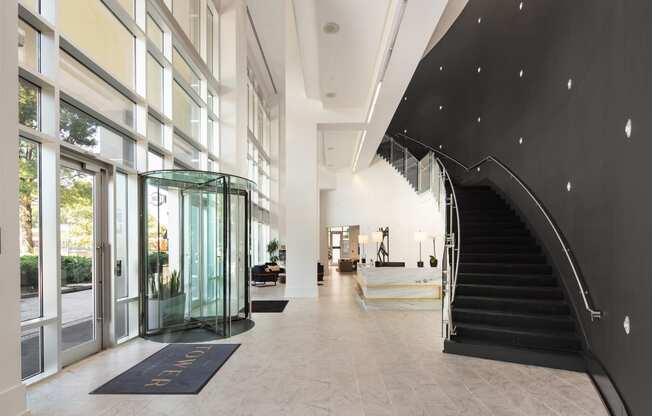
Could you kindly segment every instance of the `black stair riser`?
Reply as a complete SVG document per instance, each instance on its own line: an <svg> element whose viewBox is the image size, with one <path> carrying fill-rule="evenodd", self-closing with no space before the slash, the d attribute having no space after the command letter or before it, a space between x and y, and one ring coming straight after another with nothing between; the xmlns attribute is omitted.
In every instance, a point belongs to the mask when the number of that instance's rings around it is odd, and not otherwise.
<svg viewBox="0 0 652 416"><path fill-rule="evenodd" d="M537 348L565 351L578 351L582 348L579 340L575 339L559 338L551 336L539 335L541 336L531 335L513 334L511 333L491 330L473 329L458 327L457 332L460 336L465 337L491 341L496 343L518 347Z"/></svg>
<svg viewBox="0 0 652 416"><path fill-rule="evenodd" d="M554 315L522 315L510 313L488 313L484 310L471 311L467 310L455 310L453 313L453 322L458 323L471 323L487 325L510 327L519 327L533 329L560 330L561 331L574 331L575 327L574 322L570 319L561 319Z"/></svg>
<svg viewBox="0 0 652 416"><path fill-rule="evenodd" d="M497 263L464 263L460 262L459 268L459 272L464 273L495 273L508 274L512 273L535 274L549 274L552 272L552 268L548 265L544 264L521 264L503 263L505 264ZM462 256L460 260L464 260Z"/></svg>
<svg viewBox="0 0 652 416"><path fill-rule="evenodd" d="M456 295L469 296L497 297L510 298L533 299L542 299L563 300L563 295L561 289L557 287L515 286L487 285L476 285L460 284L458 281L456 289Z"/></svg>
<svg viewBox="0 0 652 416"><path fill-rule="evenodd" d="M546 260L545 256L538 254L508 253L502 253L498 252L490 253L476 253L463 251L460 256L461 262L478 263L488 262L497 263L503 263L505 262L526 264L545 264Z"/></svg>
<svg viewBox="0 0 652 416"><path fill-rule="evenodd" d="M525 276L517 274L509 275L502 275L498 276L494 275L480 275L462 274L460 273L457 278L457 284L481 284L486 285L488 284L514 286L546 286L551 287L558 286L558 282L552 275L530 276Z"/></svg>
<svg viewBox="0 0 652 416"><path fill-rule="evenodd" d="M550 301L543 301L531 300L527 301L502 298L472 298L456 295L454 303L455 307L482 309L490 309L504 311L510 311L528 313L535 313L559 315L569 314L570 310L568 305L562 302Z"/></svg>

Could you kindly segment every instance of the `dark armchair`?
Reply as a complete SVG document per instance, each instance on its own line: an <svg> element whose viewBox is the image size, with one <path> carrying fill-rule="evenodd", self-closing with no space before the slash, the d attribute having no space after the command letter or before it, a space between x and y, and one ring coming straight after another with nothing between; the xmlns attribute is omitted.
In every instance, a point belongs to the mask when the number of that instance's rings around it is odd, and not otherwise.
<svg viewBox="0 0 652 416"><path fill-rule="evenodd" d="M270 266L277 266L277 263L266 263L263 265L257 265L252 267L251 272L251 284L254 286L265 286L269 283L276 285L279 279L279 275L285 273L285 270L283 268L279 268L279 270L275 271L270 270Z"/></svg>

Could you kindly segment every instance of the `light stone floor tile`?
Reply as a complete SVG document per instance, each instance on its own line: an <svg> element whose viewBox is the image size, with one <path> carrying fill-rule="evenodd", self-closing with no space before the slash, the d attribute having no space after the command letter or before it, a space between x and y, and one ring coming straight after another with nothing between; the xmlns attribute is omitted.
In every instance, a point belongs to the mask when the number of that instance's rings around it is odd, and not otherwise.
<svg viewBox="0 0 652 416"><path fill-rule="evenodd" d="M223 342L235 342L243 344L197 396L88 395L92 390L159 350L165 345L141 339L137 339L100 353L64 369L57 375L28 388L28 403L33 415L62 416L90 415L109 416L160 416L175 415L220 416L272 415L399 416L415 415L438 416L588 416L608 414L589 378L585 374L443 354L441 335L441 316L439 311L366 311L355 298L352 276L332 274L320 289L319 299L291 299L283 314L254 314L256 325L252 330ZM253 299L283 299L284 285L252 288Z"/></svg>

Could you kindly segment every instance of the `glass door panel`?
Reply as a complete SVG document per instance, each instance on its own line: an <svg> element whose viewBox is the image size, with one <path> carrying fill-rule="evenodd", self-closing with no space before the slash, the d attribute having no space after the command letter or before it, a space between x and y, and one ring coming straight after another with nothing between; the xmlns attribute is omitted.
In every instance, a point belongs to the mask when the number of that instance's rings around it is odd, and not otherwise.
<svg viewBox="0 0 652 416"><path fill-rule="evenodd" d="M100 175L63 162L60 171L60 233L61 277L61 347L64 352L64 366L97 351L101 348L101 326L97 325L99 309L98 305L101 295L98 290L101 270L98 256L101 245L99 216L101 212L98 195L101 182Z"/></svg>

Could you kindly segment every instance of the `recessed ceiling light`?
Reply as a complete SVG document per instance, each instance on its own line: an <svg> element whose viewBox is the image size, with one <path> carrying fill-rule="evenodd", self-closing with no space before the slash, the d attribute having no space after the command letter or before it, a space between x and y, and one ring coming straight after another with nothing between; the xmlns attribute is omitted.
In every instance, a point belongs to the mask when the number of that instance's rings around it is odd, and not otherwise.
<svg viewBox="0 0 652 416"><path fill-rule="evenodd" d="M407 133L407 129L404 129L403 133L404 132L405 135Z"/></svg>
<svg viewBox="0 0 652 416"><path fill-rule="evenodd" d="M524 2L522 0L519 4L519 10L522 10L524 6Z"/></svg>
<svg viewBox="0 0 652 416"><path fill-rule="evenodd" d="M519 144L522 144L523 142L523 137L520 137L518 141Z"/></svg>
<svg viewBox="0 0 652 416"><path fill-rule="evenodd" d="M324 33L329 34L335 34L339 32L340 28L340 27L337 23L333 22L329 22L325 24L324 23L323 29Z"/></svg>
<svg viewBox="0 0 652 416"><path fill-rule="evenodd" d="M439 110L443 110L443 105L440 105L439 108Z"/></svg>
<svg viewBox="0 0 652 416"><path fill-rule="evenodd" d="M569 182L568 181L566 185L566 189L569 193L571 191L572 187L572 185L570 181Z"/></svg>
<svg viewBox="0 0 652 416"><path fill-rule="evenodd" d="M478 117L477 120L478 123L482 122L481 121L481 117Z"/></svg>
<svg viewBox="0 0 652 416"><path fill-rule="evenodd" d="M625 132L626 136L628 139L631 138L632 130L632 120L630 119L628 119L625 126Z"/></svg>
<svg viewBox="0 0 652 416"><path fill-rule="evenodd" d="M480 16L477 20L477 23L481 23L482 19Z"/></svg>
<svg viewBox="0 0 652 416"><path fill-rule="evenodd" d="M519 72L519 77L522 78L524 74L524 70L522 68Z"/></svg>
<svg viewBox="0 0 652 416"><path fill-rule="evenodd" d="M569 78L567 84L567 89L570 90L571 90L573 82L572 83L572 78Z"/></svg>
<svg viewBox="0 0 652 416"><path fill-rule="evenodd" d="M440 143L439 148L440 149L444 148L443 147Z"/></svg>
<svg viewBox="0 0 652 416"><path fill-rule="evenodd" d="M477 72L480 73L482 69L479 65L477 68Z"/></svg>
<svg viewBox="0 0 652 416"><path fill-rule="evenodd" d="M441 71L443 71L443 66L440 66L439 69Z"/></svg>
<svg viewBox="0 0 652 416"><path fill-rule="evenodd" d="M329 98L334 98L336 97L336 93L332 92L328 92L330 93L326 93L326 97Z"/></svg>
<svg viewBox="0 0 652 416"><path fill-rule="evenodd" d="M404 97L404 101L407 101L407 97Z"/></svg>

